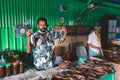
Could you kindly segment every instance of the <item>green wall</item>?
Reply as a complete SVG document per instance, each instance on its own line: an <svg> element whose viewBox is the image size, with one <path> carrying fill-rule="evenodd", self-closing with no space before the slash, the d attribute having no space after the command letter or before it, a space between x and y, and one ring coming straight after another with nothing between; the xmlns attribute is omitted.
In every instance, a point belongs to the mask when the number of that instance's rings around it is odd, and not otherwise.
<svg viewBox="0 0 120 80"><path fill-rule="evenodd" d="M26 38L20 38L15 36L13 31L13 27L17 24L24 22L26 19L30 19L30 27L32 27L35 32L37 28L36 23L36 22L39 17L43 17L47 18L49 25L48 29L53 29L53 26L58 25L60 25L60 16L64 16L65 18L65 24L63 25L68 25L69 20L75 21L76 19L76 17L79 13L80 6L80 2L76 0L77 1L73 0L0 0L0 51L6 49L4 48L8 48L12 50L25 51L26 42ZM63 4L67 6L67 11L65 12L60 12L60 4Z"/></svg>
<svg viewBox="0 0 120 80"><path fill-rule="evenodd" d="M120 20L120 18L119 9L110 8L102 7L97 10L94 11L88 14L79 22L76 21L76 20L79 16L80 13L84 7L86 3L82 2L82 0L0 0L0 51L1 51L7 48L12 49L10 50L26 51L26 38L24 37L25 38L16 37L14 34L13 27L17 24L24 22L26 19L30 19L30 27L34 29L32 30L35 31L37 30L36 22L39 17L43 17L47 18L49 25L48 29L51 30L56 25L60 25L60 16L64 16L65 17L65 21L64 25L68 25L69 23L69 21L74 21L74 24L85 24L93 26L96 22L99 22L99 19L106 14L116 14ZM63 4L67 6L67 11L65 12L60 12L60 4Z"/></svg>

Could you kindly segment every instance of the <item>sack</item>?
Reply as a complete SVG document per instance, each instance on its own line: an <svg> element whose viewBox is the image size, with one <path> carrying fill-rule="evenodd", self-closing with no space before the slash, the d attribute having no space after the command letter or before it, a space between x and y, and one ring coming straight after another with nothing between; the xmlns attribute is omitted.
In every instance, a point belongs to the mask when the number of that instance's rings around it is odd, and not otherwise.
<svg viewBox="0 0 120 80"><path fill-rule="evenodd" d="M77 60L76 47L79 46L84 45L84 43L82 42L73 42L75 43L71 43L68 45L69 51L68 49L69 53L68 51L70 57L70 61L77 61Z"/></svg>

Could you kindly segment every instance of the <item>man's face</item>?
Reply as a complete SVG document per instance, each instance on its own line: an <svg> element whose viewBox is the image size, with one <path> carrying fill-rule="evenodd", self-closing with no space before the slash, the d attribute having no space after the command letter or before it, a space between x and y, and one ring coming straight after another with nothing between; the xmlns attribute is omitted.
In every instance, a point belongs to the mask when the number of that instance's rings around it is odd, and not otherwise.
<svg viewBox="0 0 120 80"><path fill-rule="evenodd" d="M40 22L39 20L38 27L39 29L43 32L47 30L47 26L46 22L41 20Z"/></svg>
<svg viewBox="0 0 120 80"><path fill-rule="evenodd" d="M96 31L100 33L101 29L101 27L97 26L99 27L95 28Z"/></svg>

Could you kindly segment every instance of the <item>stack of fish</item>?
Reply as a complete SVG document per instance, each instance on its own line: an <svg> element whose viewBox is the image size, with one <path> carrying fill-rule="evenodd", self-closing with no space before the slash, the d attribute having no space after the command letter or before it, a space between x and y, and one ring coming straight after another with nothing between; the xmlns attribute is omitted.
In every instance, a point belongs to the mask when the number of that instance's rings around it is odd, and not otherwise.
<svg viewBox="0 0 120 80"><path fill-rule="evenodd" d="M110 63L105 61L90 60L87 60L85 64L78 66L80 67L75 67L74 69L70 69L70 71L65 71L61 73L58 73L54 75L53 76L52 80L98 80L102 77L111 73L114 73L115 72L113 64ZM71 66L72 68L72 65Z"/></svg>
<svg viewBox="0 0 120 80"><path fill-rule="evenodd" d="M104 50L104 59L117 63L120 63L120 46L116 45L109 44L109 46L108 50Z"/></svg>

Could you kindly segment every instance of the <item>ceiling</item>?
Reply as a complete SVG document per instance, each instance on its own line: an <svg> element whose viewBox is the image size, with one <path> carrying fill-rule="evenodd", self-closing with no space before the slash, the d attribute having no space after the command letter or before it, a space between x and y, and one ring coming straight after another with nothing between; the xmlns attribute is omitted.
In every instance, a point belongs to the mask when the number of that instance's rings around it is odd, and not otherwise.
<svg viewBox="0 0 120 80"><path fill-rule="evenodd" d="M79 0L77 1L81 1L80 2L85 4L83 9L82 10L81 12L80 10L79 17L78 16L77 21L79 21L85 17L83 16L87 16L85 15L97 9L103 7L101 8L106 8L110 9L111 8L119 10L120 8L120 0Z"/></svg>

